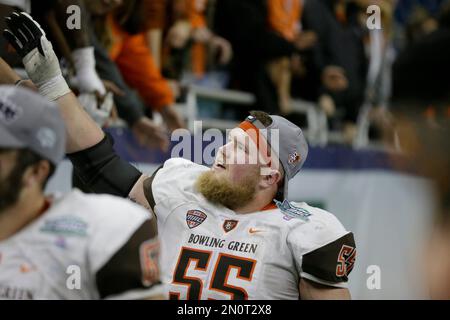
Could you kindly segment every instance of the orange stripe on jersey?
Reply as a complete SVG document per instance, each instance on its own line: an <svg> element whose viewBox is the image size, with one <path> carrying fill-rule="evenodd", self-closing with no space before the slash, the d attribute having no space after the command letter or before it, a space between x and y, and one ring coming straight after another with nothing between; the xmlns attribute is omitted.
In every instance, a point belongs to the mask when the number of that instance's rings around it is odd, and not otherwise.
<svg viewBox="0 0 450 320"><path fill-rule="evenodd" d="M260 210L263 211L272 210L277 208L276 204L272 202L270 203Z"/></svg>

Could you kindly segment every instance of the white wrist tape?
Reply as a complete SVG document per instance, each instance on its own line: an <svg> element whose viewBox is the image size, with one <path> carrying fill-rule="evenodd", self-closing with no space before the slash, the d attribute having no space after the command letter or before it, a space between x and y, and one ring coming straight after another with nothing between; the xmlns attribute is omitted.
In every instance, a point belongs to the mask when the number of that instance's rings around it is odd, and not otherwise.
<svg viewBox="0 0 450 320"><path fill-rule="evenodd" d="M40 94L46 97L50 100L53 101L66 94L70 92L72 92L71 91L62 75L58 75L48 80L43 83L38 83L36 84L38 88Z"/></svg>

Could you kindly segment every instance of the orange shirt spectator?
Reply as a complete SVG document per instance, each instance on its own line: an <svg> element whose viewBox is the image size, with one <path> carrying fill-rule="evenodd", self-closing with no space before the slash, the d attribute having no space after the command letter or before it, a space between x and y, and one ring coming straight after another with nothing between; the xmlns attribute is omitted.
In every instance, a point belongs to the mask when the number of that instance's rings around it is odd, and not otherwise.
<svg viewBox="0 0 450 320"><path fill-rule="evenodd" d="M207 0L188 0L188 15L191 26L194 29L206 29L207 27L205 16L205 9L207 4ZM204 74L206 67L206 49L203 43L197 42L193 44L191 51L192 59L191 61L192 65L192 71L195 75L200 76Z"/></svg>
<svg viewBox="0 0 450 320"><path fill-rule="evenodd" d="M201 28L206 27L206 20L204 14L207 4L207 0L187 0L188 2L188 15L192 28Z"/></svg>
<svg viewBox="0 0 450 320"><path fill-rule="evenodd" d="M301 2L303 0L267 0L268 14L268 23L272 30L278 33L283 36L286 40L293 41L298 34L300 30L300 21L302 5Z"/></svg>
<svg viewBox="0 0 450 320"><path fill-rule="evenodd" d="M147 45L144 33L135 35L131 35L124 31L113 18L110 14L106 20L112 32L113 43L109 50L110 57L118 66L125 80L129 85L137 90L144 101L146 105L157 111L164 107L174 103L174 96L167 80L163 78L153 59L150 51Z"/></svg>

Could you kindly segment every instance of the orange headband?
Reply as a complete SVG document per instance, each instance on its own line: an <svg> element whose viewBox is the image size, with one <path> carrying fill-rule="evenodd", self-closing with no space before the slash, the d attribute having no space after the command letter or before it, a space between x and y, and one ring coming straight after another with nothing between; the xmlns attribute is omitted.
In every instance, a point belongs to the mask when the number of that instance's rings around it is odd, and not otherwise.
<svg viewBox="0 0 450 320"><path fill-rule="evenodd" d="M258 128L252 123L248 121L244 121L240 123L238 127L240 128L249 135L256 145L259 152L259 153L263 155L264 159L269 167L271 166L271 160L270 153L271 149L266 139L260 132L259 128Z"/></svg>

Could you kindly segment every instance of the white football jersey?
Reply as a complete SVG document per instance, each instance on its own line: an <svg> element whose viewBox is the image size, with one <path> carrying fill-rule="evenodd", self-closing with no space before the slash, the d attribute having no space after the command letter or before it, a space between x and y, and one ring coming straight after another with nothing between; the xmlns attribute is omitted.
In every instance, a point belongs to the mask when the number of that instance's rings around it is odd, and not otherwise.
<svg viewBox="0 0 450 320"><path fill-rule="evenodd" d="M356 251L352 233L348 232L332 214L326 211L309 206L305 203L279 202L265 210L248 214L238 214L222 206L215 205L205 199L194 187L195 182L199 175L210 168L179 158L174 158L165 162L164 166L154 175L151 189L154 200L153 207L158 220L158 228L161 241L161 252L162 280L171 299L299 299L299 281L301 277L323 284L336 287L346 287L348 276L353 266Z"/></svg>
<svg viewBox="0 0 450 320"><path fill-rule="evenodd" d="M0 299L99 299L99 293L96 284L96 274L130 238L140 226L149 219L148 213L141 207L126 200L107 195L87 195L75 190L64 196L54 199L51 204L50 208L34 221L14 235L7 239L0 242Z"/></svg>

